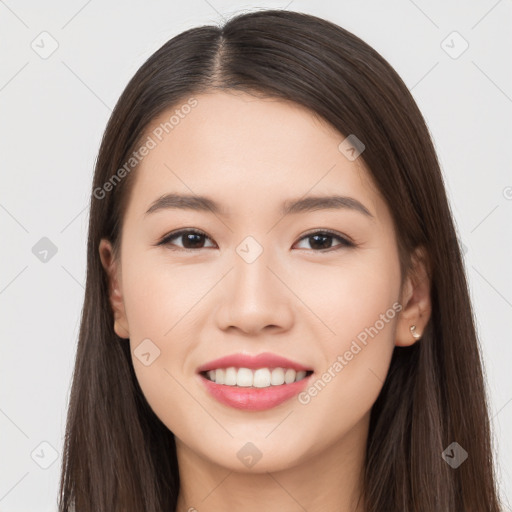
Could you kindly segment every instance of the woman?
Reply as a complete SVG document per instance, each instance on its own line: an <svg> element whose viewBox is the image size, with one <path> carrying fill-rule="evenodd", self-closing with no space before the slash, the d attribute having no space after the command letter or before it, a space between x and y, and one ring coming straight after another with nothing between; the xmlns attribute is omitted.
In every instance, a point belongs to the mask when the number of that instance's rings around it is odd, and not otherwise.
<svg viewBox="0 0 512 512"><path fill-rule="evenodd" d="M68 415L59 510L96 511L291 510L359 512L499 511L492 456L488 410L479 351L463 264L438 162L428 129L409 91L390 65L362 40L326 20L296 12L270 10L238 15L221 27L207 26L191 29L171 39L142 66L125 89L106 128L96 167L91 200L86 293Z"/></svg>

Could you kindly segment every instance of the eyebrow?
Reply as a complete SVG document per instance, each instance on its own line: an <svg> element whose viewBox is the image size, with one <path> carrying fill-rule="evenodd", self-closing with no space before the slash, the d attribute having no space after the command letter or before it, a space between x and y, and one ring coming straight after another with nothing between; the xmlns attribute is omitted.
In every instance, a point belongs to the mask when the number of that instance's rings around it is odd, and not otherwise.
<svg viewBox="0 0 512 512"><path fill-rule="evenodd" d="M366 207L360 202L354 198L345 196L335 195L328 196L310 196L286 201L282 204L281 211L281 215L296 214L321 210L332 210L347 209L359 212L372 219L375 218ZM160 210L172 209L176 209L211 212L218 215L229 216L228 212L222 209L221 205L212 199L204 196L169 193L165 194L154 201L146 212L145 216Z"/></svg>

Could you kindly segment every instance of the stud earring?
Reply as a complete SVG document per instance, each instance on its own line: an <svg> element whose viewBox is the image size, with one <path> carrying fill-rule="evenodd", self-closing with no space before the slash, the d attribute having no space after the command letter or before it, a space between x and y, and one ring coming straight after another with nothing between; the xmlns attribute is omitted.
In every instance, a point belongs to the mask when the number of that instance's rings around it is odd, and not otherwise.
<svg viewBox="0 0 512 512"><path fill-rule="evenodd" d="M414 338L417 339L421 337L421 334L415 332L416 328L416 325L411 325L410 328L411 333Z"/></svg>

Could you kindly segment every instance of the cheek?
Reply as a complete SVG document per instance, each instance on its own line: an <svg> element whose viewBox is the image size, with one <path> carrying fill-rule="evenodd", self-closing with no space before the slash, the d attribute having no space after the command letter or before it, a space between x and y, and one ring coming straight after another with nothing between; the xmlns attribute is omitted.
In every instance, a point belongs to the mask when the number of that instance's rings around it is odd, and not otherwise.
<svg viewBox="0 0 512 512"><path fill-rule="evenodd" d="M400 273L398 257L393 253L387 254L375 250L364 253L354 253L335 265L310 265L298 270L301 278L295 282L294 290L324 326L321 330L323 339L329 341L329 347L337 346L342 348L344 343L373 326L377 323L377 329L389 337L390 333L390 325L396 322L396 312L392 307L399 297L400 283ZM391 321L382 323L381 315L391 316ZM287 279L294 279L291 273Z"/></svg>
<svg viewBox="0 0 512 512"><path fill-rule="evenodd" d="M316 378L300 397L299 401L311 417L315 417L314 425L322 425L323 436L336 436L338 431L346 431L369 412L379 394L386 377L394 348L395 328L401 305L397 302L400 286L400 273L398 257L394 258L391 254L387 257L375 254L375 258L360 258L357 263L327 270L323 293L310 295L312 308L332 331L318 338L318 347L323 359L323 366ZM319 280L317 276L310 276L310 286Z"/></svg>
<svg viewBox="0 0 512 512"><path fill-rule="evenodd" d="M139 258L133 258L126 266L126 272L123 268L123 289L126 312L131 336L137 339L149 338L153 337L165 344L175 337L178 332L183 335L182 329L190 322L194 315L193 307L207 292L212 285L211 281L201 277L193 266L185 268L170 264L163 258L152 258L147 255Z"/></svg>
<svg viewBox="0 0 512 512"><path fill-rule="evenodd" d="M145 397L150 406L163 423L171 430L180 432L190 427L190 422L204 422L204 412L199 408L191 407L192 401L183 377L189 355L199 341L197 326L194 321L194 305L198 303L212 285L210 281L200 278L191 265L187 270L151 259L147 256L138 257L133 254L123 267L123 288L125 308L130 332L130 346L135 374ZM171 411L187 411L186 415L173 413Z"/></svg>

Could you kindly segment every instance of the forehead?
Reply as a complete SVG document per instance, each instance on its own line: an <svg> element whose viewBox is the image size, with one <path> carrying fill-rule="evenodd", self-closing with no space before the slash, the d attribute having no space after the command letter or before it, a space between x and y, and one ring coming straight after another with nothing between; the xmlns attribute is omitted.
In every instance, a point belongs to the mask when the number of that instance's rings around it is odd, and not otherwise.
<svg viewBox="0 0 512 512"><path fill-rule="evenodd" d="M287 199L310 195L339 194L350 195L362 201L377 216L384 206L361 159L350 160L339 147L346 137L329 124L301 105L280 99L257 97L240 91L219 91L186 98L154 119L147 129L143 139L150 148L137 168L131 202L138 216L143 215L155 199L167 193L181 193L214 196L225 208L225 214L240 213L244 210L253 213L262 207L269 208L274 200L276 213Z"/></svg>

